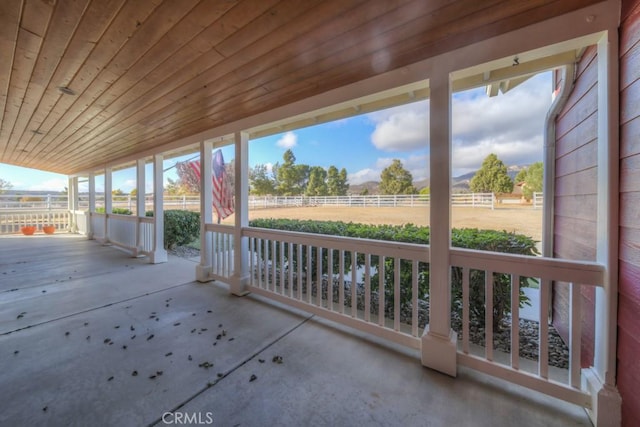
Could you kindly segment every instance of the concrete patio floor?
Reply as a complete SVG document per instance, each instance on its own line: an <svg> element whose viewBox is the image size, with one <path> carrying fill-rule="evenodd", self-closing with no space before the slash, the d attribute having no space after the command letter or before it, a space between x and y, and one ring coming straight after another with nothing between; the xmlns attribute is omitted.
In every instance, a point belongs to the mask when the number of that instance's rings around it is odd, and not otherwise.
<svg viewBox="0 0 640 427"><path fill-rule="evenodd" d="M289 309L256 296L230 297L224 284L194 282L195 262L170 256L167 264L151 265L144 259L131 259L125 253L78 236L60 234L51 236L0 236L0 395L2 399L0 426L104 426L185 425L178 421L223 426L347 426L364 425L397 426L591 426L582 409L461 367L457 380L421 367L418 352L406 350L296 310Z"/></svg>

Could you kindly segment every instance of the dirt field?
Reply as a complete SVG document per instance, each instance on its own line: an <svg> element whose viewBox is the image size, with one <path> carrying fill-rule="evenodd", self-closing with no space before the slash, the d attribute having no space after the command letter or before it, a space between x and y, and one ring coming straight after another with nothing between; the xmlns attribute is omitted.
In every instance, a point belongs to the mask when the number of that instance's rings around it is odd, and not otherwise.
<svg viewBox="0 0 640 427"><path fill-rule="evenodd" d="M249 211L249 219L260 218L281 218L342 221L376 224L394 224L399 225L409 223L425 226L429 225L429 208L425 207L379 208L337 207L302 207L298 208L257 209ZM457 228L480 228L511 231L527 235L537 240L541 240L542 217L542 210L529 207L507 206L509 207L500 207L493 210L486 208L452 207L452 227ZM228 217L223 223L232 223Z"/></svg>

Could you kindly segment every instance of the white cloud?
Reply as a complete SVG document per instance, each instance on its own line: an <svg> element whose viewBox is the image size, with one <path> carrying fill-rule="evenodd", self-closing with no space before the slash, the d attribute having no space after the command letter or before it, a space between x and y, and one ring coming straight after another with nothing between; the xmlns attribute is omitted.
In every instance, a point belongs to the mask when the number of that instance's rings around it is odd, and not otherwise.
<svg viewBox="0 0 640 427"><path fill-rule="evenodd" d="M516 165L529 164L542 159L543 132L545 117L551 103L549 75L540 75L533 78L507 93L491 98L484 95L476 96L469 92L463 93L454 97L453 108L453 121L452 125L453 141L452 163L454 176L477 169L488 154L495 153L506 165Z"/></svg>
<svg viewBox="0 0 640 427"><path fill-rule="evenodd" d="M367 115L374 122L375 128L371 136L371 141L377 149L387 151L410 151L428 146L429 132L429 111L427 102L416 102L418 103L408 104Z"/></svg>
<svg viewBox="0 0 640 427"><path fill-rule="evenodd" d="M380 172L370 168L366 168L361 170L354 173L348 173L348 180L349 184L353 185L357 185L369 181L379 181L380 176Z"/></svg>
<svg viewBox="0 0 640 427"><path fill-rule="evenodd" d="M287 131L276 143L276 145L281 148L288 149L295 147L297 145L297 141L298 137L297 136L294 132L290 131Z"/></svg>
<svg viewBox="0 0 640 427"><path fill-rule="evenodd" d="M68 180L63 178L54 178L48 179L43 181L36 184L33 184L26 189L32 191L63 191L68 185Z"/></svg>

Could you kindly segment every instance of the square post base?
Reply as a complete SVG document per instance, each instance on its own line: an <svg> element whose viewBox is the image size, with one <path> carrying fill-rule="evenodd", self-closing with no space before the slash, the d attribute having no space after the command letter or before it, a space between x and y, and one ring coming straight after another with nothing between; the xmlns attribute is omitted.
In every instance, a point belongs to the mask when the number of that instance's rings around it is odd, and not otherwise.
<svg viewBox="0 0 640 427"><path fill-rule="evenodd" d="M201 264L196 266L196 280L199 282L203 283L213 281L214 279L210 277L211 270L211 266L205 265L201 265Z"/></svg>
<svg viewBox="0 0 640 427"><path fill-rule="evenodd" d="M247 289L247 285L249 282L249 275L244 276L240 277L234 275L230 281L230 294L237 296L245 296L250 293Z"/></svg>
<svg viewBox="0 0 640 427"><path fill-rule="evenodd" d="M162 249L158 250L156 250L151 253L149 257L149 262L152 264L166 263L168 260L168 256L166 250Z"/></svg>
<svg viewBox="0 0 640 427"><path fill-rule="evenodd" d="M451 329L448 337L444 337L431 333L429 329L428 324L422 337L421 350L421 357L422 365L453 377L457 376L457 333Z"/></svg>
<svg viewBox="0 0 640 427"><path fill-rule="evenodd" d="M595 427L619 427L621 424L621 409L622 399L616 387L605 384L599 378L593 367L582 370L582 388L590 393L592 397L592 408L586 411Z"/></svg>

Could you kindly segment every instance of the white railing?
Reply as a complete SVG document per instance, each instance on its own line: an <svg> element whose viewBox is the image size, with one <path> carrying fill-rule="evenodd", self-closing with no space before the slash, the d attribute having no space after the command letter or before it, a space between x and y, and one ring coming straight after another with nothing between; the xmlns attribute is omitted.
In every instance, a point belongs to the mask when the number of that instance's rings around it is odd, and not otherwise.
<svg viewBox="0 0 640 427"><path fill-rule="evenodd" d="M602 285L605 269L597 263L564 260L461 249L451 249L450 256L453 307L461 307L460 315L452 307L452 325L458 332L458 363L569 402L590 408L592 398L580 385L581 286L597 287ZM429 300L428 276L429 247L424 245L351 238L247 227L241 231L246 243L249 280L246 290L415 349L421 349L421 337L428 322ZM565 283L570 287L570 331L568 369L550 366L550 327L547 323L552 284ZM206 224L206 232L210 234L209 261L213 271L210 277L231 283L234 271L234 243L233 226ZM537 356L520 356L525 347L520 338L520 308L521 280L538 283L540 292ZM507 350L494 344L494 302L507 301L506 315L501 312L498 318L502 328L507 328L510 339ZM483 325L471 321L472 311L477 312L478 305L484 310ZM478 303L478 289L482 292L482 301ZM478 329L481 333L481 342L477 342ZM475 337L469 337L473 326ZM461 291L459 299L454 288Z"/></svg>
<svg viewBox="0 0 640 427"><path fill-rule="evenodd" d="M90 213L90 220L92 237L99 241L104 241L106 237L106 231L105 227L106 223L106 214L102 214L93 212L95 213Z"/></svg>
<svg viewBox="0 0 640 427"><path fill-rule="evenodd" d="M94 213L90 213L90 220L92 237L100 242L114 245L130 251L133 256L148 255L152 253L154 246L154 217L142 217L126 215Z"/></svg>
<svg viewBox="0 0 640 427"><path fill-rule="evenodd" d="M69 210L30 210L26 211L14 210L0 210L0 234L6 234L19 233L21 228L27 225L36 226L39 231L45 225L54 225L58 231L69 230L71 218Z"/></svg>
<svg viewBox="0 0 640 427"><path fill-rule="evenodd" d="M459 347L458 362L463 365L585 407L591 407L591 398L580 386L581 359L580 346L582 312L580 290L581 286L602 286L604 270L602 266L595 263L563 260L457 249L451 249L451 262L454 271L461 275L462 283L462 342ZM549 361L549 329L547 321L551 290L551 283L555 282L568 282L570 287L570 314L569 369L564 381L550 376ZM536 279L540 286L538 353L537 368L531 372L521 367L519 338L520 334L519 300L521 279ZM507 363L498 362L494 351L493 318L494 292L501 292L496 287L500 277L507 280L511 314L510 329L511 349ZM470 304L471 288L479 276L483 282L479 286L484 293L485 318L483 351L474 351L470 343Z"/></svg>
<svg viewBox="0 0 640 427"><path fill-rule="evenodd" d="M85 235L87 235L90 229L90 217L87 211L78 210L71 212L73 218L73 222L78 233Z"/></svg>
<svg viewBox="0 0 640 427"><path fill-rule="evenodd" d="M211 267L210 277L215 280L227 281L234 273L234 227L225 225L213 224L205 224L205 231L207 235L205 240L208 244L208 260Z"/></svg>
<svg viewBox="0 0 640 427"><path fill-rule="evenodd" d="M419 348L424 319L420 328L419 306L424 303L424 295L420 295L420 276L418 271L427 265L429 257L429 246L401 243L252 228L245 228L242 235L248 239L250 283L249 290L253 292L376 335L413 348Z"/></svg>

